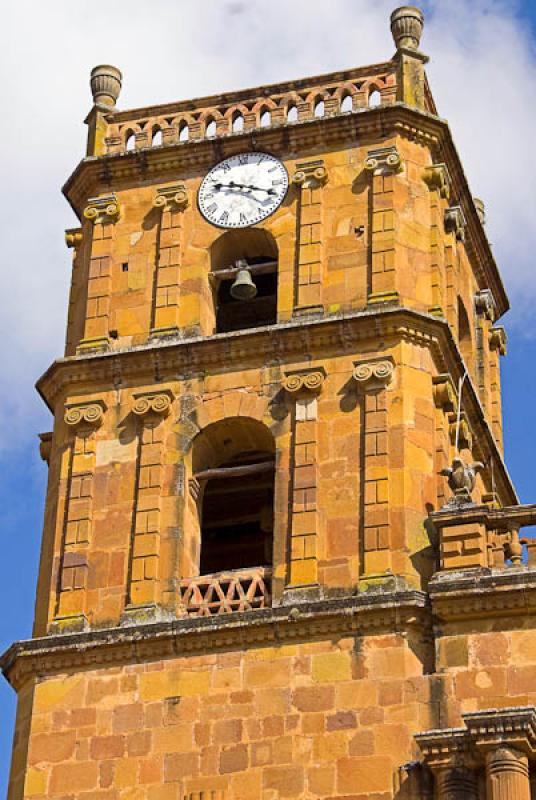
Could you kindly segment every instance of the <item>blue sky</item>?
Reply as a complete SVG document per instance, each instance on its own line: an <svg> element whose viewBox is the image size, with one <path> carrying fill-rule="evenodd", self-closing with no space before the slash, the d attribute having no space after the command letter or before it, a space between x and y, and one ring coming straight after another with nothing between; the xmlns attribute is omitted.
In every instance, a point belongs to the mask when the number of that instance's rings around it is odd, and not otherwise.
<svg viewBox="0 0 536 800"><path fill-rule="evenodd" d="M83 154L85 130L82 121L90 106L88 79L90 68L98 62L116 63L126 75L121 107L140 106L380 61L393 54L387 18L395 4L381 0L272 0L268 19L263 0L208 0L203 4L188 0L178 4L152 0L150 18L143 0L115 4L106 8L106 26L94 4L59 0L52 4L36 4L31 0L8 0L5 10L9 40L0 53L2 72L2 107L11 109L11 124L1 131L2 172L9 187L0 217L4 258L1 266L4 303L0 313L0 333L3 343L0 416L0 533L2 537L0 647L30 635L47 470L39 458L37 432L50 429L50 416L32 388L36 379L62 350L71 257L63 244L63 230L76 222L60 192L60 186ZM506 460L522 501L536 501L533 455L536 443L536 329L534 325L536 228L532 223L536 208L536 170L532 154L536 112L529 100L536 84L536 9L532 3L501 0L433 0L423 4L428 14L422 49L433 58L428 71L440 113L449 119L474 192L487 200L488 232L514 306L503 322L509 333L509 353L503 364ZM14 692L0 680L0 794L7 782L15 704Z"/></svg>

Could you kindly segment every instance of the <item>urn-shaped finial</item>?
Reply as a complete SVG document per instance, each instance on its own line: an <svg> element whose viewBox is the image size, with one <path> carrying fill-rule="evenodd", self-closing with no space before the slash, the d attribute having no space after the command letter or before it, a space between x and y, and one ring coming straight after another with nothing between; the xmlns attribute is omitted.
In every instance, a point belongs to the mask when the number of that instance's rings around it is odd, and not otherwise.
<svg viewBox="0 0 536 800"><path fill-rule="evenodd" d="M91 88L94 104L102 104L114 107L119 96L122 84L122 72L117 68L110 65L98 65L92 69L90 79Z"/></svg>
<svg viewBox="0 0 536 800"><path fill-rule="evenodd" d="M414 6L403 6L394 10L391 16L391 29L397 50L403 49L418 50L423 30L424 22L424 16L421 10Z"/></svg>

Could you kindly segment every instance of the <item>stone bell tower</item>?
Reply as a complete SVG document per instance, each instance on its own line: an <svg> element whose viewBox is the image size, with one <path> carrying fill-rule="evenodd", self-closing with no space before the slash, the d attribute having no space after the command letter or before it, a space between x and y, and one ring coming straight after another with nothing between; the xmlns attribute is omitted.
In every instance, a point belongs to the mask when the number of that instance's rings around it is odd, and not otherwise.
<svg viewBox="0 0 536 800"><path fill-rule="evenodd" d="M536 522L536 506L520 506L503 461L499 361L506 351L505 330L497 324L509 304L485 233L483 204L472 196L448 126L435 110L420 49L423 15L406 5L390 18L396 51L390 61L251 90L129 111L116 108L122 73L106 64L92 70L87 152L63 189L81 224L65 234L74 257L65 352L40 378L37 388L53 415L53 431L40 437L49 475L33 639L16 643L1 657L3 673L19 694L9 800L133 800L333 798L360 800L529 800L536 745L535 625L536 579L532 542L520 539L519 528Z"/></svg>

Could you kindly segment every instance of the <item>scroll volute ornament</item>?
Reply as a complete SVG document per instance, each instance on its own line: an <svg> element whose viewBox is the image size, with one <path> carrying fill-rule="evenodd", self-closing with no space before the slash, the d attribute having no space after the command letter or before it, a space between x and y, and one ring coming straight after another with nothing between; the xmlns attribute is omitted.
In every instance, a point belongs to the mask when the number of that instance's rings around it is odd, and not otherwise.
<svg viewBox="0 0 536 800"><path fill-rule="evenodd" d="M106 405L103 400L99 400L88 403L67 404L64 416L64 420L67 425L73 427L83 426L92 427L99 427L103 422Z"/></svg>
<svg viewBox="0 0 536 800"><path fill-rule="evenodd" d="M115 222L119 218L120 212L120 207L115 193L111 195L97 198L90 198L83 214L85 218L91 221L95 224L107 222Z"/></svg>
<svg viewBox="0 0 536 800"><path fill-rule="evenodd" d="M187 208L189 204L189 196L186 187L182 184L177 184L171 186L158 188L153 203L154 207L164 210L183 210Z"/></svg>
<svg viewBox="0 0 536 800"><path fill-rule="evenodd" d="M164 417L168 415L171 409L173 398L173 393L169 390L165 390L160 392L152 392L142 393L134 395L135 400L132 410L135 415L142 418L148 415L154 415Z"/></svg>
<svg viewBox="0 0 536 800"><path fill-rule="evenodd" d="M293 373L286 375L282 383L284 389L291 395L297 395L304 392L308 393L319 394L322 389L326 375L325 368L321 367L316 369Z"/></svg>
<svg viewBox="0 0 536 800"><path fill-rule="evenodd" d="M316 186L321 186L328 182L328 171L324 164L323 160L309 162L296 164L296 171L292 177L292 183L300 188L312 188Z"/></svg>
<svg viewBox="0 0 536 800"><path fill-rule="evenodd" d="M386 387L391 383L394 373L395 367L393 362L388 359L373 361L355 363L352 375L353 379L362 387L369 389Z"/></svg>
<svg viewBox="0 0 536 800"><path fill-rule="evenodd" d="M366 171L373 173L379 172L390 173L399 173L402 169L402 160L400 154L395 146L372 149L367 155L364 165Z"/></svg>

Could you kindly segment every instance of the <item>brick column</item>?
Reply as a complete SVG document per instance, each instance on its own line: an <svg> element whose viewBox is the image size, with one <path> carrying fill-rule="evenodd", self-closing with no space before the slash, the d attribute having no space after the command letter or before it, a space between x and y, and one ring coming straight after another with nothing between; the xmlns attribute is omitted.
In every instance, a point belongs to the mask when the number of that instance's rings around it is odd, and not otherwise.
<svg viewBox="0 0 536 800"><path fill-rule="evenodd" d="M502 411L501 382L500 365L500 357L506 355L507 349L507 339L504 327L493 327L489 333L490 365L490 410L492 431L501 451L503 450L503 434Z"/></svg>
<svg viewBox="0 0 536 800"><path fill-rule="evenodd" d="M171 390L161 390L157 392L136 393L133 412L139 420L139 438L135 502L127 594L128 610L136 612L141 607L146 608L156 606L159 557L160 553L162 474L164 454L164 429L163 420L170 412L173 396Z"/></svg>
<svg viewBox="0 0 536 800"><path fill-rule="evenodd" d="M360 462L361 468L361 490L360 527L362 532L360 546L361 567L360 571L362 575L377 575L385 573L391 567L391 559L389 530L389 469L387 395L386 390L392 379L394 371L393 361L384 359L375 361L355 363L352 378L357 382L362 399L361 442Z"/></svg>
<svg viewBox="0 0 536 800"><path fill-rule="evenodd" d="M298 188L296 260L294 283L294 316L324 312L324 307L322 302L323 270L323 246L322 242L323 222L323 206L322 189L329 176L322 160L296 164L297 170L292 179L293 184Z"/></svg>
<svg viewBox="0 0 536 800"><path fill-rule="evenodd" d="M430 239L432 294L432 305L429 311L437 316L446 317L446 312L445 248L444 243L444 221L445 203L450 197L450 176L446 164L438 163L427 167L423 174L423 179L430 189L431 219Z"/></svg>
<svg viewBox="0 0 536 800"><path fill-rule="evenodd" d="M317 397L321 390L325 379L325 371L322 367L287 373L282 385L294 402L293 409L291 451L291 475L289 565L287 589L318 586L317 544L319 524L317 498L318 471L317 466L317 427L318 405Z"/></svg>
<svg viewBox="0 0 536 800"><path fill-rule="evenodd" d="M112 286L111 263L115 224L121 212L115 194L110 196L90 199L84 211L84 217L93 223L93 233L88 274L87 305L83 339L76 348L78 352L107 349L109 345L110 298Z"/></svg>
<svg viewBox="0 0 536 800"><path fill-rule="evenodd" d="M528 759L525 754L513 748L502 746L486 754L487 800L531 800Z"/></svg>
<svg viewBox="0 0 536 800"><path fill-rule="evenodd" d="M474 771L461 766L451 766L453 767L443 768L436 772L437 800L479 800L478 785Z"/></svg>
<svg viewBox="0 0 536 800"><path fill-rule="evenodd" d="M179 297L181 250L182 250L183 214L188 205L188 194L183 184L157 189L154 205L161 213L158 229L156 267L155 268L151 325L151 335L157 337L176 334L179 329Z"/></svg>
<svg viewBox="0 0 536 800"><path fill-rule="evenodd" d="M395 175L402 170L402 162L396 147L390 146L369 151L364 167L372 176L370 203L370 250L368 302L372 304L386 302L399 302L396 279L397 275L395 264L397 215L395 213L394 199L395 195Z"/></svg>
<svg viewBox="0 0 536 800"><path fill-rule="evenodd" d="M86 626L86 593L88 570L88 554L91 535L93 496L93 480L95 465L95 438L96 430L102 423L106 406L102 399L92 402L76 404L67 404L64 418L65 422L74 432L67 483L67 492L61 548L57 601L55 617L52 627L57 629L68 628L82 628Z"/></svg>

